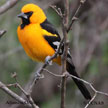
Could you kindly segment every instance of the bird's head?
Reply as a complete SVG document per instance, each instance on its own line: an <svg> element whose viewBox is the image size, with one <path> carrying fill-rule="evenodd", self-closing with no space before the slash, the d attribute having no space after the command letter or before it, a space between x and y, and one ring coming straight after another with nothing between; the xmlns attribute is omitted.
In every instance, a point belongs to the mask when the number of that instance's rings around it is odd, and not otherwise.
<svg viewBox="0 0 108 108"><path fill-rule="evenodd" d="M43 11L40 7L34 4L27 4L26 6L25 4L21 10L21 13L17 16L20 17L22 19L22 23L28 24L31 23L39 23L39 24L45 21L46 17L46 16Z"/></svg>

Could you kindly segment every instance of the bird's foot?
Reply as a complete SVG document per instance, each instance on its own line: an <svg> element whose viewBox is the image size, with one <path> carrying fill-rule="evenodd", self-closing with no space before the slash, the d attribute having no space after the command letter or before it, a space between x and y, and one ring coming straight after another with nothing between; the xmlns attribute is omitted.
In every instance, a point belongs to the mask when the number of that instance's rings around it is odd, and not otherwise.
<svg viewBox="0 0 108 108"><path fill-rule="evenodd" d="M39 73L40 72L36 72L35 75L35 80L38 80L44 78L44 75Z"/></svg>
<svg viewBox="0 0 108 108"><path fill-rule="evenodd" d="M52 65L52 60L50 60L51 58L51 56L47 56L45 59L45 61L47 64Z"/></svg>

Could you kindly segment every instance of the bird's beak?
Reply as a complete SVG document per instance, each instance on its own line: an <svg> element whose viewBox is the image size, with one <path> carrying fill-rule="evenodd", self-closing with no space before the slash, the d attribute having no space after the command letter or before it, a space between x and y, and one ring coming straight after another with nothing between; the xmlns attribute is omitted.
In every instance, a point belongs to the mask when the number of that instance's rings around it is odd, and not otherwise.
<svg viewBox="0 0 108 108"><path fill-rule="evenodd" d="M24 13L19 13L21 14L17 15L17 17L21 18L28 19L28 16Z"/></svg>

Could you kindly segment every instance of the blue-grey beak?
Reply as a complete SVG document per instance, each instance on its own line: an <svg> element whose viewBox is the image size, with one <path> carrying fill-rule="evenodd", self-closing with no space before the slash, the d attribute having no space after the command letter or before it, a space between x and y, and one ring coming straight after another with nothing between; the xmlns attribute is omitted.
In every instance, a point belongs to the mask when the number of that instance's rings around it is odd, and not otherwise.
<svg viewBox="0 0 108 108"><path fill-rule="evenodd" d="M19 13L21 14L17 15L17 17L21 18L28 19L28 16L24 13Z"/></svg>

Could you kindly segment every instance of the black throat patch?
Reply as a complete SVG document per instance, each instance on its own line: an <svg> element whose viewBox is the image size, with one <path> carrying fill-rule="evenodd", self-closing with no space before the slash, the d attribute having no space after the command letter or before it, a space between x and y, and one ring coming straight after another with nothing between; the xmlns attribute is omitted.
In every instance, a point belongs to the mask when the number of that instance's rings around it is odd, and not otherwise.
<svg viewBox="0 0 108 108"><path fill-rule="evenodd" d="M26 19L22 18L22 24L20 26L22 30L26 25L30 24L30 23L29 19Z"/></svg>
<svg viewBox="0 0 108 108"><path fill-rule="evenodd" d="M22 18L22 24L20 26L22 30L25 26L30 24L30 16L34 13L32 12L26 12L28 13L23 13L27 15L27 19L23 18L22 16L21 20Z"/></svg>

